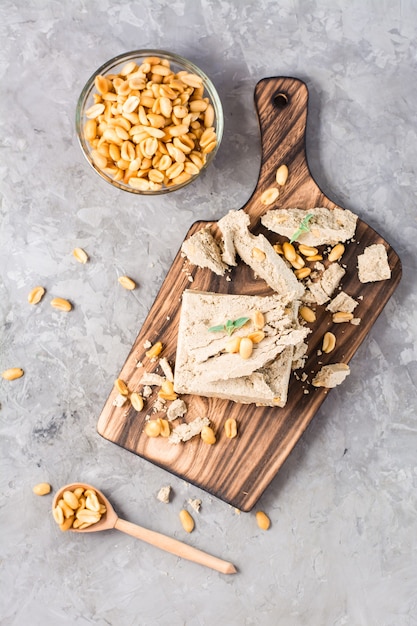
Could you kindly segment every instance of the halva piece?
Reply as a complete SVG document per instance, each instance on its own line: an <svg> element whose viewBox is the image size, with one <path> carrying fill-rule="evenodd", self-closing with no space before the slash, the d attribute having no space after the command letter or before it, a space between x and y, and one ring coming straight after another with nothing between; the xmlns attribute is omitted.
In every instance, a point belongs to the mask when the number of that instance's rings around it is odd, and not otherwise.
<svg viewBox="0 0 417 626"><path fill-rule="evenodd" d="M274 232L287 237L291 239L300 227L303 220L310 214L312 215L308 222L308 229L297 236L295 240L300 243L314 247L326 244L333 245L340 242L345 242L353 237L356 229L357 216L349 210L336 207L332 209L321 207L309 209L292 208L284 209L272 209L263 215L261 222L265 227Z"/></svg>
<svg viewBox="0 0 417 626"><path fill-rule="evenodd" d="M365 283L391 279L391 271L389 266L387 252L385 246L382 244L373 244L364 249L363 254L358 256L358 275L360 282Z"/></svg>

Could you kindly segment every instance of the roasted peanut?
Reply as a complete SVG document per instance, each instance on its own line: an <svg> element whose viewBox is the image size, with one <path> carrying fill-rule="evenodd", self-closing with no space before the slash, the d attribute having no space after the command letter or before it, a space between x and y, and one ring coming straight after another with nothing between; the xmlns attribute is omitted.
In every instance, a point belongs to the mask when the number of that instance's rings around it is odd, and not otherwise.
<svg viewBox="0 0 417 626"><path fill-rule="evenodd" d="M298 280L301 280L307 277L311 274L311 268L305 267L301 267L303 268L296 269L294 272L294 273Z"/></svg>
<svg viewBox="0 0 417 626"><path fill-rule="evenodd" d="M76 247L73 251L73 255L76 260L80 263L84 264L87 263L88 259L88 255L82 248Z"/></svg>
<svg viewBox="0 0 417 626"><path fill-rule="evenodd" d="M261 330L259 330L251 333L247 336L252 342L253 344L257 344L261 342L265 337L265 333Z"/></svg>
<svg viewBox="0 0 417 626"><path fill-rule="evenodd" d="M274 187L272 187L267 189L262 193L260 197L260 201L263 205L267 206L272 204L279 196L279 192L278 188Z"/></svg>
<svg viewBox="0 0 417 626"><path fill-rule="evenodd" d="M252 316L252 321L254 326L256 330L262 330L265 324L265 318L262 312L258 310L255 310Z"/></svg>
<svg viewBox="0 0 417 626"><path fill-rule="evenodd" d="M143 410L144 404L144 400L142 396L138 393L137 392L133 392L130 396L130 400L132 405L135 410L139 412Z"/></svg>
<svg viewBox="0 0 417 626"><path fill-rule="evenodd" d="M241 341L241 337L237 336L235 336L228 340L225 346L225 351L229 353L235 353L239 352L240 343Z"/></svg>
<svg viewBox="0 0 417 626"><path fill-rule="evenodd" d="M149 359L153 359L157 357L161 353L163 349L163 345L162 342L158 341L148 350L147 350L145 354Z"/></svg>
<svg viewBox="0 0 417 626"><path fill-rule="evenodd" d="M233 418L228 418L224 424L224 428L225 434L227 438L235 438L237 435L237 424L235 419Z"/></svg>
<svg viewBox="0 0 417 626"><path fill-rule="evenodd" d="M182 509L179 514L179 517L183 528L186 532L191 533L193 530L195 526L194 520L191 515L186 509Z"/></svg>
<svg viewBox="0 0 417 626"><path fill-rule="evenodd" d="M298 249L299 253L303 255L304 256L309 257L314 256L318 254L318 249L314 247L308 246L304 244L299 244Z"/></svg>
<svg viewBox="0 0 417 626"><path fill-rule="evenodd" d="M58 297L52 299L50 303L52 307L60 311L64 312L68 312L72 310L72 305L68 300Z"/></svg>
<svg viewBox="0 0 417 626"><path fill-rule="evenodd" d="M29 304L35 305L39 303L43 297L45 293L45 289L40 286L36 286L38 287L34 287L29 293L28 296L28 300Z"/></svg>
<svg viewBox="0 0 417 626"><path fill-rule="evenodd" d="M312 323L317 320L316 319L316 315L314 311L309 307L305 306L301 306L299 310L299 313L303 320L304 319L307 323Z"/></svg>
<svg viewBox="0 0 417 626"><path fill-rule="evenodd" d="M47 483L40 483L36 485L35 485L32 490L35 495L37 495L41 496L49 494L51 491L51 485Z"/></svg>
<svg viewBox="0 0 417 626"><path fill-rule="evenodd" d="M216 442L216 438L215 434L213 430L210 426L203 426L203 427L201 431L201 439L206 443L212 445Z"/></svg>
<svg viewBox="0 0 417 626"><path fill-rule="evenodd" d="M278 185L283 186L286 184L288 178L289 170L288 172L288 167L284 164L283 164L277 168L276 175L276 181Z"/></svg>
<svg viewBox="0 0 417 626"><path fill-rule="evenodd" d="M161 426L159 422L159 420L149 420L146 424L144 430L145 434L149 437L154 438L158 437L161 433Z"/></svg>
<svg viewBox="0 0 417 626"><path fill-rule="evenodd" d="M165 438L169 437L171 431L169 421L165 419L159 418L158 419L160 426L160 436L165 437Z"/></svg>
<svg viewBox="0 0 417 626"><path fill-rule="evenodd" d="M256 514L256 520L259 528L263 530L268 530L269 528L271 523L269 518L264 511L257 511Z"/></svg>
<svg viewBox="0 0 417 626"><path fill-rule="evenodd" d="M342 323L351 321L353 318L353 313L341 311L334 313L332 317L332 321L335 323Z"/></svg>
<svg viewBox="0 0 417 626"><path fill-rule="evenodd" d="M122 379L119 378L115 380L114 385L118 392L123 396L128 396L129 394L129 390L126 384Z"/></svg>
<svg viewBox="0 0 417 626"><path fill-rule="evenodd" d="M24 373L23 369L16 367L12 368L10 368L3 371L2 374L2 378L6 380L11 381L19 378L23 376L25 374Z"/></svg>
<svg viewBox="0 0 417 626"><path fill-rule="evenodd" d="M338 243L333 247L328 256L328 261L333 262L339 260L342 256L345 250L345 246L341 243Z"/></svg>
<svg viewBox="0 0 417 626"><path fill-rule="evenodd" d="M63 499L66 504L73 510L77 509L79 505L79 503L78 499L72 491L66 490L63 494Z"/></svg>
<svg viewBox="0 0 417 626"><path fill-rule="evenodd" d="M322 348L323 353L328 353L332 352L335 347L336 343L336 338L334 334L330 332L326 332L323 337Z"/></svg>
<svg viewBox="0 0 417 626"><path fill-rule="evenodd" d="M253 344L252 340L248 337L243 337L240 342L239 348L239 352L240 356L244 359L248 359L252 355L253 349Z"/></svg>
<svg viewBox="0 0 417 626"><path fill-rule="evenodd" d="M265 260L266 256L265 252L260 249L256 247L255 246L252 250L252 257L258 261L260 261L261 262Z"/></svg>
<svg viewBox="0 0 417 626"><path fill-rule="evenodd" d="M290 263L293 263L297 258L297 253L294 246L290 243L286 241L282 244L282 248L284 256Z"/></svg>
<svg viewBox="0 0 417 626"><path fill-rule="evenodd" d="M118 278L118 282L122 285L121 286L128 290L133 290L136 288L136 284L134 280L127 276L121 276Z"/></svg>

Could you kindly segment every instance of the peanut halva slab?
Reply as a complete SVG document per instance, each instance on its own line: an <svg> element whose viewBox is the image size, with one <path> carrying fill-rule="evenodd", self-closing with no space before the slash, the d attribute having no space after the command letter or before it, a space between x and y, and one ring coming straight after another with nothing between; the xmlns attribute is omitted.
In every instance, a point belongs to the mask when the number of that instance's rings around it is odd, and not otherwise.
<svg viewBox="0 0 417 626"><path fill-rule="evenodd" d="M272 406L285 406L289 378L293 361L295 347L300 347L310 330L300 326L297 320L298 303L290 304L287 299L276 294L271 296L230 295L187 290L183 294L178 336L174 388L177 393L216 397L242 403L254 403ZM256 311L261 311L265 319L264 332L265 338L254 347L251 357L244 360L238 353L225 353L225 346L229 337L226 331L212 332L208 329L231 320L246 317L251 318ZM233 334L242 338L254 330L249 320L246 325Z"/></svg>

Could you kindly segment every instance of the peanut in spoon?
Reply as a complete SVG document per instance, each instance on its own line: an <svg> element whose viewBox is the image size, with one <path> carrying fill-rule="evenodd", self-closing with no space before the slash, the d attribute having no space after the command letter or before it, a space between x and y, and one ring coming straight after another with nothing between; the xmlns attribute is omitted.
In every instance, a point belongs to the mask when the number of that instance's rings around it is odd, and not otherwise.
<svg viewBox="0 0 417 626"><path fill-rule="evenodd" d="M119 518L108 499L96 488L84 483L72 483L61 488L56 494L53 501L52 510L54 518L63 530L69 529L76 533L87 532L95 532L114 528L125 533L175 555L211 568L225 574L235 574L236 570L232 563L223 560L173 538L140 526ZM86 492L90 500L90 506L97 511L83 508L85 512L83 516L75 501L69 494L73 495L80 505L80 500ZM72 526L77 518L81 522L78 528ZM77 499L77 490L83 490L83 494ZM81 518L95 520L90 522L80 520L80 514ZM62 518L60 512L56 509L62 509ZM97 502L92 495L96 495Z"/></svg>

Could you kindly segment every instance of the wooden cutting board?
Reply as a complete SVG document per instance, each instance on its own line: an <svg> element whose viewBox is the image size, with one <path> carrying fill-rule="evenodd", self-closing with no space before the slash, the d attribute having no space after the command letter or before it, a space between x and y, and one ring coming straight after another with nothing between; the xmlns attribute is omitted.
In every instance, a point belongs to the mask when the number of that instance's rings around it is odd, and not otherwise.
<svg viewBox="0 0 417 626"><path fill-rule="evenodd" d="M360 325L334 324L324 306L317 307L317 319L308 338L308 356L304 370L308 375L307 383L291 376L287 406L283 408L260 407L195 396L182 396L188 406L187 421L199 416L209 416L217 434L216 445L204 444L198 436L185 443L176 445L163 438L148 438L143 431L146 416L150 411L157 392L149 399L143 411L138 413L128 403L119 409L113 405L117 392L112 388L98 421L98 432L105 438L182 478L243 511L250 511L276 474L330 391L323 388L314 388L309 382L323 364L338 362L348 363L357 350L400 281L401 263L395 251L369 226L359 219L354 242L347 245L342 264L348 268L341 284L346 293L359 300L354 316L362 319ZM324 195L312 177L307 163L305 146L308 94L307 86L298 79L277 77L260 80L255 89L255 102L260 124L262 151L259 179L251 197L243 208L251 216L251 228L254 233L263 232L272 243L283 241L281 237L266 231L260 224L259 219L267 209L259 200L264 189L275 185L276 168L283 163L289 167L289 178L273 208L297 207L307 209L320 206L334 209L335 203ZM184 259L179 250L121 371L114 376L124 380L132 391L141 389L139 382L144 371L153 371L156 366L145 357L145 341L162 341L165 355L174 365L182 294L185 288L222 293L267 295L273 293L262 280L255 278L251 269L241 263L231 272L229 281L214 274L209 270L193 267ZM392 276L390 280L361 285L357 276L357 257L369 244L382 243L387 249ZM336 348L331 354L318 356L324 333L330 329L338 336ZM238 436L234 439L226 439L223 429L224 421L233 416L238 422ZM209 223L197 221L190 229L187 237ZM142 361L143 367L137 367L137 361Z"/></svg>

